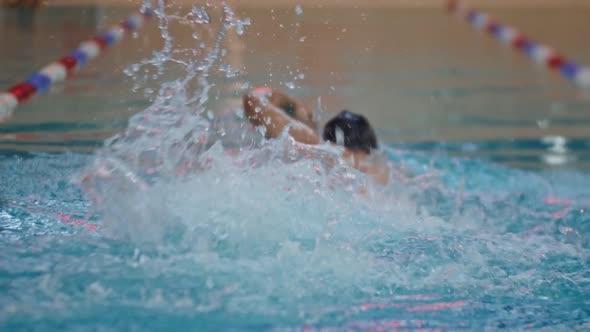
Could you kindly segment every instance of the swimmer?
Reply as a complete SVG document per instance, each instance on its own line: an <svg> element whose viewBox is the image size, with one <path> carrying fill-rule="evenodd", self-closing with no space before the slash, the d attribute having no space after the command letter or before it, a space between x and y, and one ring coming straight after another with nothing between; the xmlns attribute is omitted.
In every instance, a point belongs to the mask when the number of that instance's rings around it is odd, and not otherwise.
<svg viewBox="0 0 590 332"><path fill-rule="evenodd" d="M265 126L267 138L275 138L281 135L285 127L289 126L288 133L298 142L311 145L321 144L320 134L313 129L318 127L313 113L302 104L288 96L269 87L259 87L244 95L243 100L245 114L254 126ZM374 152L378 146L376 136L370 124L364 116L343 110L325 124L322 135L322 139L333 144L340 144L344 146L343 158L354 168L371 176L376 183L385 185L389 182L390 170L387 164L374 158Z"/></svg>

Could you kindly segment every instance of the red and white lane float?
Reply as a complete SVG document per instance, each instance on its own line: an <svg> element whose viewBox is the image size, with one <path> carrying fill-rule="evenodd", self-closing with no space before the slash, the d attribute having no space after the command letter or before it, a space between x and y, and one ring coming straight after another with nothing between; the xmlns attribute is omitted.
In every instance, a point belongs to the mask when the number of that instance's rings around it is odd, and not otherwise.
<svg viewBox="0 0 590 332"><path fill-rule="evenodd" d="M568 59L550 47L534 41L523 35L515 29L509 26L504 25L496 21L489 15L467 7L460 0L448 0L447 7L450 12L455 14L459 17L467 20L471 25L480 30L484 30L501 42L512 46L526 55L532 60L540 64L544 65L548 68L558 70L564 78L574 82L582 87L590 88L590 67L586 67L576 63Z"/></svg>
<svg viewBox="0 0 590 332"><path fill-rule="evenodd" d="M0 123L6 121L12 114L15 108L20 104L30 99L33 95L47 91L52 85L63 81L70 77L73 73L79 70L91 60L98 56L101 52L122 40L125 35L136 31L141 28L145 20L153 16L153 11L147 8L138 13L135 13L120 23L114 26L93 38L82 42L79 47L70 53L45 67L24 81L15 85L7 90L3 93L0 92Z"/></svg>

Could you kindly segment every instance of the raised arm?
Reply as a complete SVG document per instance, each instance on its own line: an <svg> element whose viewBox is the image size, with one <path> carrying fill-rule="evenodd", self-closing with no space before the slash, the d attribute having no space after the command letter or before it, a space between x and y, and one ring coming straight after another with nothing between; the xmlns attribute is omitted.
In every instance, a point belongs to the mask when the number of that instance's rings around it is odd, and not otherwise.
<svg viewBox="0 0 590 332"><path fill-rule="evenodd" d="M244 95L243 100L245 114L253 125L258 126L264 126L269 137L274 138L278 137L282 133L286 126L290 125L289 133L296 141L307 144L319 144L320 140L318 135L307 125L290 117L285 111L276 105L284 106L280 103L287 101L282 96L275 93L269 88L257 88ZM288 108L291 107L286 104L284 107ZM293 103L293 107L298 106Z"/></svg>
<svg viewBox="0 0 590 332"><path fill-rule="evenodd" d="M293 118L303 123L313 129L317 129L317 124L314 119L313 112L305 107L302 103L279 91L271 90L268 98L271 103L282 110L288 115ZM270 89L268 88L258 88L261 89Z"/></svg>

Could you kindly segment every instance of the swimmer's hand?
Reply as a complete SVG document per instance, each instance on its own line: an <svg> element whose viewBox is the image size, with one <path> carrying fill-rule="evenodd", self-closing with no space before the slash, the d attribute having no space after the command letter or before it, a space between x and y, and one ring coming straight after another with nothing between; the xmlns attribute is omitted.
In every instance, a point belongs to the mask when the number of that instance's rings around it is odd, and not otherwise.
<svg viewBox="0 0 590 332"><path fill-rule="evenodd" d="M270 103L268 99L272 93L272 89L264 87L260 87L252 90L243 96L243 103L244 111L246 115L250 121L254 126L259 126L264 125L264 116L263 107L267 107Z"/></svg>

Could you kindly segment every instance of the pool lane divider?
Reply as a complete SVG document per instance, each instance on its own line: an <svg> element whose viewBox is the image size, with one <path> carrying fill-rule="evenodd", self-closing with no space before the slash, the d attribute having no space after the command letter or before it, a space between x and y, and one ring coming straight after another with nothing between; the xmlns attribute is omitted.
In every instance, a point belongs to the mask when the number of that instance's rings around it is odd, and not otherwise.
<svg viewBox="0 0 590 332"><path fill-rule="evenodd" d="M523 53L536 63L541 64L551 69L559 71L564 78L575 83L584 88L590 88L590 67L583 66L568 59L559 53L555 52L551 47L538 43L523 35L515 29L509 26L504 25L496 21L489 15L467 7L459 0L448 0L447 5L447 9L459 17L464 19L477 29L485 31L504 44L510 45Z"/></svg>
<svg viewBox="0 0 590 332"><path fill-rule="evenodd" d="M24 81L13 86L4 92L0 92L0 123L9 119L17 106L28 100L36 94L42 93L46 91L53 85L69 78L74 73L78 71L82 68L91 60L95 58L105 50L122 40L125 35L135 32L142 27L144 22L153 16L153 11L148 8L144 8L141 12L132 14L122 22L99 34L93 38L82 42L75 50L45 67Z"/></svg>

